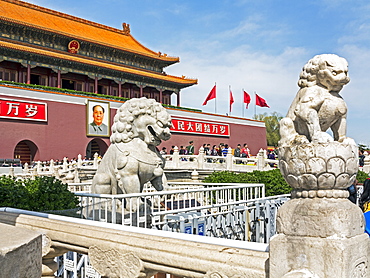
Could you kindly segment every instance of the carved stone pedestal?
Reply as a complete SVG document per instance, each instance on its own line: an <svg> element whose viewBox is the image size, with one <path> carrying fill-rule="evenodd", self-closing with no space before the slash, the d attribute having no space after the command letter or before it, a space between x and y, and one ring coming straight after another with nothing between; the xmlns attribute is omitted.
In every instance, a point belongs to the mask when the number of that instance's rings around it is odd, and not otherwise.
<svg viewBox="0 0 370 278"><path fill-rule="evenodd" d="M364 232L364 223L361 210L356 206L346 199L339 199L314 198L310 199L292 199L282 206L278 212L277 226L278 234L270 240L270 278L307 277L321 278L328 277L342 278L355 277L369 277L367 272L369 247L369 237Z"/></svg>
<svg viewBox="0 0 370 278"><path fill-rule="evenodd" d="M288 184L294 188L291 195L292 199L279 208L277 222L277 235L270 240L270 278L285 278L302 277L323 278L330 277L341 278L370 277L367 270L369 241L368 235L364 233L364 218L361 209L349 201L347 188L355 181L358 170L358 148L356 143L346 135L346 127L347 105L339 94L343 86L349 82L347 60L333 54L322 54L314 57L303 67L298 84L300 89L292 103L286 117L280 121L279 164L281 172ZM324 131L331 129L333 137Z"/></svg>
<svg viewBox="0 0 370 278"><path fill-rule="evenodd" d="M367 270L368 261L367 259L369 238L365 233L351 238L341 238L331 237L327 238L309 237L302 237L288 236L280 234L273 239L270 244L270 248L275 251L270 254L270 278L307 277L318 278L333 277L337 278L360 277L368 277Z"/></svg>

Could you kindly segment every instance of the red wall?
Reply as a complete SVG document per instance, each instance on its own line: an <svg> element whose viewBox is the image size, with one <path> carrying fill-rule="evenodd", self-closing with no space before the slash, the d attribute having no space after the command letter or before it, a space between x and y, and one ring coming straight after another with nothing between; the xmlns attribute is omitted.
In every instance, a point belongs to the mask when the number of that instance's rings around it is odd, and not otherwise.
<svg viewBox="0 0 370 278"><path fill-rule="evenodd" d="M162 142L159 148L166 147L168 153L172 145L180 147L189 145L189 141L194 141L195 153L197 154L200 147L204 144L211 144L211 148L214 144L218 146L221 143L228 144L232 149L236 148L237 144L242 144L247 143L252 155L256 155L261 148L267 149L266 132L265 127L260 127L236 124L232 124L232 118L230 118L229 127L230 125L230 137L191 134L177 133L172 132L172 135L170 140Z"/></svg>
<svg viewBox="0 0 370 278"><path fill-rule="evenodd" d="M94 139L99 140L108 146L110 143L109 138L99 137L86 137L86 106L83 102L89 98L85 97L75 97L77 104L55 101L56 95L52 93L44 93L48 100L43 99L37 100L13 95L11 96L4 94L10 90L4 92L0 86L0 97L9 99L22 100L30 102L34 101L45 102L48 106L48 122L36 122L21 120L13 120L0 118L0 132L1 136L0 153L0 158L14 158L14 151L17 144L21 141L28 140L34 143L38 149L34 159L44 161L52 159L63 159L63 157L73 158L80 154L84 157L86 154L86 148L90 141ZM250 120L208 114L199 112L190 114L193 120L206 121L203 119L210 115L219 122L228 123L230 127L230 136L226 137L203 135L196 135L180 133L172 133L171 139L162 143L159 147L165 146L169 152L172 145L180 146L182 145L187 146L191 140L194 141L195 149L195 153L198 153L199 148L205 143L210 143L211 145L222 143L229 144L230 147L235 148L237 144L242 144L247 143L252 155L256 155L260 148L267 149L266 140L266 131L259 121L257 125ZM111 102L111 124L117 108L122 104L115 102ZM27 95L28 90L18 90L23 96ZM180 113L172 109L171 114Z"/></svg>
<svg viewBox="0 0 370 278"><path fill-rule="evenodd" d="M22 120L4 119L0 119L0 131L1 137L0 158L13 158L15 146L22 140L28 140L34 143L38 148L34 160L44 160L57 159L61 160L66 156L71 159L80 154L84 157L86 153L86 148L89 142L95 138L101 138L108 146L109 142L109 138L95 137L86 137L86 107L83 105L64 103L51 101L42 101L48 104L48 122L37 122ZM32 102L32 100L25 98L11 98L14 99L23 100Z"/></svg>

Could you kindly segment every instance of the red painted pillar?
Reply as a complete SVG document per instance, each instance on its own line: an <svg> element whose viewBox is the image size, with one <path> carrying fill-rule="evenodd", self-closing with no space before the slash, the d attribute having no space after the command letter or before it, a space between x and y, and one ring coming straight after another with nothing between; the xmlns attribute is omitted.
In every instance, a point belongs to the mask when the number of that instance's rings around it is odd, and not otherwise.
<svg viewBox="0 0 370 278"><path fill-rule="evenodd" d="M122 83L120 80L118 83L118 88L119 86L118 91L118 96L122 97Z"/></svg>
<svg viewBox="0 0 370 278"><path fill-rule="evenodd" d="M162 103L163 103L163 91L164 90L160 89L159 94L159 102Z"/></svg>
<svg viewBox="0 0 370 278"><path fill-rule="evenodd" d="M89 92L89 82L87 77L85 77L84 84L84 90L85 92Z"/></svg>
<svg viewBox="0 0 370 278"><path fill-rule="evenodd" d="M27 84L30 84L31 83L30 78L31 72L31 68L30 64L27 64Z"/></svg>
<svg viewBox="0 0 370 278"><path fill-rule="evenodd" d="M23 83L23 73L21 69L22 68L18 68L18 72L17 70L18 74L18 77L17 82L22 83Z"/></svg>
<svg viewBox="0 0 370 278"><path fill-rule="evenodd" d="M58 70L57 79L57 87L60 88L61 88L61 72L62 71Z"/></svg>
<svg viewBox="0 0 370 278"><path fill-rule="evenodd" d="M140 85L140 97L143 97L143 87L144 86Z"/></svg>
<svg viewBox="0 0 370 278"><path fill-rule="evenodd" d="M48 82L47 86L52 87L53 83L52 85L52 74L51 70L48 74Z"/></svg>
<svg viewBox="0 0 370 278"><path fill-rule="evenodd" d="M98 79L99 78L95 77L95 81L94 90L97 95L98 92Z"/></svg>

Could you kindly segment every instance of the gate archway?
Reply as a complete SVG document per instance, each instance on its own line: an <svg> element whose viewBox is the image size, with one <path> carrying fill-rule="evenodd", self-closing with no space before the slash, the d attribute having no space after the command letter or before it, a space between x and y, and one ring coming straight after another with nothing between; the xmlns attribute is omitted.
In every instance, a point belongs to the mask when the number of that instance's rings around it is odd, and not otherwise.
<svg viewBox="0 0 370 278"><path fill-rule="evenodd" d="M16 146L14 150L14 158L16 159L20 159L22 164L26 163L30 164L33 161L38 150L38 148L32 141L26 140L22 140L24 141L20 141Z"/></svg>
<svg viewBox="0 0 370 278"><path fill-rule="evenodd" d="M89 159L93 159L95 153L97 153L102 156L104 155L108 148L108 146L104 140L97 138L95 138L89 142L86 148L86 158Z"/></svg>

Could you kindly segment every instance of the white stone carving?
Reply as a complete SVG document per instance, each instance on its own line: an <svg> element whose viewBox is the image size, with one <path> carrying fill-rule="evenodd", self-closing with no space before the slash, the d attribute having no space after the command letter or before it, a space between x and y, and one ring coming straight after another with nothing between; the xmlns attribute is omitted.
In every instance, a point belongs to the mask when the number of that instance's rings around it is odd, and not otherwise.
<svg viewBox="0 0 370 278"><path fill-rule="evenodd" d="M100 194L136 193L141 192L145 183L149 181L158 191L163 190L163 170L165 161L156 148L162 141L170 138L171 117L161 104L152 99L140 98L141 99L133 98L124 103L119 109L114 118L114 123L112 127L111 143L98 168L92 184L92 192Z"/></svg>
<svg viewBox="0 0 370 278"><path fill-rule="evenodd" d="M286 118L282 119L280 123L280 127L281 137L280 146L289 145L292 143L305 143L309 142L320 143L330 142L334 140L326 131L330 128L333 133L335 141L343 142L346 138L346 124L347 106L339 93L343 86L349 82L348 71L348 65L345 59L333 54L322 54L314 57L303 67L298 84L300 88L288 111Z"/></svg>
<svg viewBox="0 0 370 278"><path fill-rule="evenodd" d="M88 253L91 265L98 273L104 277L115 278L128 278L139 277L141 270L143 270L143 264L141 260L137 256L132 253L123 253L120 251L113 249L104 249L97 246L90 246Z"/></svg>
<svg viewBox="0 0 370 278"><path fill-rule="evenodd" d="M279 162L281 171L286 180L293 188L303 190L302 194L298 192L294 197L333 197L346 198L348 193L336 192L326 192L324 190L345 189L355 180L358 169L357 146L353 139L346 137L346 124L347 106L339 93L343 86L349 82L347 61L343 58L333 54L322 54L314 57L305 65L300 75L300 79L298 83L301 88L298 92L290 107L286 117L280 121ZM334 136L332 137L326 132L330 128ZM306 190L322 190L319 192L310 192Z"/></svg>
<svg viewBox="0 0 370 278"><path fill-rule="evenodd" d="M281 172L289 184L295 189L310 190L320 190L343 189L347 188L355 180L358 169L357 146L353 144L341 143L336 141L328 143L312 143L293 145L290 147L279 147L279 164ZM328 197L324 191L316 194L311 197ZM348 192L343 192L340 197L348 198ZM306 197L304 196L296 196L299 197Z"/></svg>
<svg viewBox="0 0 370 278"><path fill-rule="evenodd" d="M293 187L292 198L278 210L277 221L277 235L270 240L270 278L317 277L367 277L368 236L364 232L364 218L361 209L349 201L347 189L355 180L358 169L358 149L354 140L346 136L346 123L347 107L339 92L349 81L347 74L348 66L345 59L332 54L316 55L304 67L298 83L301 88L298 92L286 116L280 121L279 162L281 172L287 182ZM333 137L326 132L330 127Z"/></svg>

